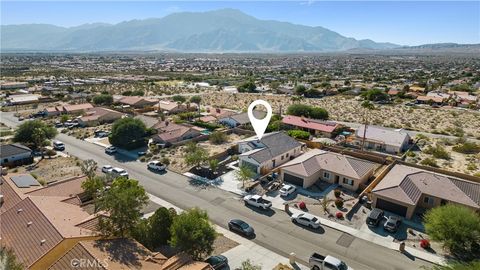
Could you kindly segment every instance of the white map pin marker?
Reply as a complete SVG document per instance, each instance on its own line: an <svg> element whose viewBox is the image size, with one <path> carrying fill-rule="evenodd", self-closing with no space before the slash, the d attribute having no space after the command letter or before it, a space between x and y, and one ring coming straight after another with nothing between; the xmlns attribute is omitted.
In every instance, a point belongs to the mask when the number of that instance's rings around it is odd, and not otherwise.
<svg viewBox="0 0 480 270"><path fill-rule="evenodd" d="M267 127L272 116L272 109L269 103L263 100L256 100L249 105L248 110L248 115L250 122L256 133L258 140L260 140L264 134ZM267 109L267 113L266 117L262 119L258 119L254 117L253 111L256 105L262 105Z"/></svg>

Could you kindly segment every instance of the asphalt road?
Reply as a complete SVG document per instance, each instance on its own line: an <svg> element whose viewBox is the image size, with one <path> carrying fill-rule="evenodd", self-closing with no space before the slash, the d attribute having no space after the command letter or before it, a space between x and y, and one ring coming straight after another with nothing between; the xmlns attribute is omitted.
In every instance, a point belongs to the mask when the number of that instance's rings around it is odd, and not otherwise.
<svg viewBox="0 0 480 270"><path fill-rule="evenodd" d="M93 159L101 166L107 164L124 168L129 172L131 178L139 180L146 190L150 193L184 209L198 207L207 211L212 221L221 226L225 227L229 219L236 218L242 219L255 227L256 237L252 240L262 246L287 257L290 252L296 253L301 263L306 264L312 252L334 256L343 260L351 267L357 270L364 269L394 270L399 269L418 269L422 266L432 266L428 262L404 255L400 253L358 238L353 238L352 242L345 245L336 244L343 233L334 229L324 226L318 231L303 228L292 223L285 212L277 210L266 213L260 212L245 206L238 196L214 187L207 187L192 182L186 177L170 171L164 174L158 174L148 171L145 164L121 155L111 156L105 154L102 147L59 133L58 139L65 143L66 147L65 151L82 159ZM2 113L1 121L10 126L18 125L16 119L6 114Z"/></svg>

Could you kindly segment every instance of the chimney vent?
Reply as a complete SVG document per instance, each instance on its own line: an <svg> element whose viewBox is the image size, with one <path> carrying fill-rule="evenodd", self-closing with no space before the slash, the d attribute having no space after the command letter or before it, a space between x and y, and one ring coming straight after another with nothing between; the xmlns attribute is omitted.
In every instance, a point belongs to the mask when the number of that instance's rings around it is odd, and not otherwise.
<svg viewBox="0 0 480 270"><path fill-rule="evenodd" d="M30 221L27 223L27 227L31 226L33 223L34 222Z"/></svg>
<svg viewBox="0 0 480 270"><path fill-rule="evenodd" d="M46 243L46 239L42 239L40 242L41 246L42 245Z"/></svg>
<svg viewBox="0 0 480 270"><path fill-rule="evenodd" d="M21 208L20 207L17 211L17 213L23 212L23 209Z"/></svg>

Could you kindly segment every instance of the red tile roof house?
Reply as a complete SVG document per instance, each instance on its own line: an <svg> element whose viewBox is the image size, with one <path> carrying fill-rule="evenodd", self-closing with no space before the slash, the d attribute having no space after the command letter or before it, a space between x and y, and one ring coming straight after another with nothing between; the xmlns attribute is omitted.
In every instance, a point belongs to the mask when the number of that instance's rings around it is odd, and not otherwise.
<svg viewBox="0 0 480 270"><path fill-rule="evenodd" d="M117 239L105 239L97 232L96 225L100 214L91 214L82 208L79 196L83 191L81 184L86 177L78 177L56 182L43 188L31 175L9 174L1 177L0 192L3 196L3 202L0 206L0 247L10 248L26 269L76 269L80 268L93 269L184 269L201 270L212 269L208 264L194 261L181 254L168 258L159 253L153 253L134 240L121 238ZM86 266L88 259L90 264Z"/></svg>
<svg viewBox="0 0 480 270"><path fill-rule="evenodd" d="M84 115L78 119L79 124L84 127L87 126L96 126L100 124L106 123L110 123L114 121L123 117L124 115L123 113L113 110L105 108L100 107L96 107L86 111Z"/></svg>
<svg viewBox="0 0 480 270"><path fill-rule="evenodd" d="M311 134L318 135L325 137L331 138L334 131L342 126L333 122L329 122L302 117L287 115L282 119L282 123L296 128L310 132Z"/></svg>
<svg viewBox="0 0 480 270"><path fill-rule="evenodd" d="M140 108L152 106L158 103L158 101L157 99L153 99L137 96L127 96L122 98L121 98L118 102L125 105L128 105L135 108Z"/></svg>
<svg viewBox="0 0 480 270"><path fill-rule="evenodd" d="M373 189L371 194L373 207L382 209L410 219L413 217L416 211L423 212L428 209L448 203L452 203L462 205L476 210L480 210L480 183L466 180L404 165L396 164L384 177L377 186Z"/></svg>
<svg viewBox="0 0 480 270"><path fill-rule="evenodd" d="M197 107L195 107L195 104L190 104L190 107L188 107L184 104L178 104L177 102L171 101L161 101L154 105L154 108L160 109L163 113L168 114L175 114L190 111L195 111Z"/></svg>
<svg viewBox="0 0 480 270"><path fill-rule="evenodd" d="M294 159L284 164L280 168L280 177L283 181L307 188L313 185L318 181L325 181L333 184L337 184L349 190L356 191L365 184L374 173L376 169L380 167L380 164L337 153L317 149L313 149Z"/></svg>
<svg viewBox="0 0 480 270"><path fill-rule="evenodd" d="M168 121L162 121L152 127L157 129L158 133L152 136L151 143L174 143L179 142L197 137L201 135L201 131L204 129L193 126L184 125L172 123Z"/></svg>

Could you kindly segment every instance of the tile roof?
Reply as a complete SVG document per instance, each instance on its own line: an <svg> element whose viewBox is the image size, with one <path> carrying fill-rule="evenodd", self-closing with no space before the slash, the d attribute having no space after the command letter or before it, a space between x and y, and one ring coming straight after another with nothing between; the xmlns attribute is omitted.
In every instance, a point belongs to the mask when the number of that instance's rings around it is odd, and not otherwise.
<svg viewBox="0 0 480 270"><path fill-rule="evenodd" d="M423 194L443 199L465 205L476 208L480 208L480 183L473 182L436 173L404 165L397 164L392 169L377 186L373 189L373 193L412 205L416 205Z"/></svg>
<svg viewBox="0 0 480 270"><path fill-rule="evenodd" d="M371 140L387 144L388 145L396 146L401 147L404 141L409 139L410 137L406 131L402 130L393 130L375 126L367 125L366 138L367 140ZM363 125L357 129L356 134L356 138L363 138L364 130L365 126Z"/></svg>
<svg viewBox="0 0 480 270"><path fill-rule="evenodd" d="M350 178L361 179L371 171L379 167L379 164L345 155L333 152L324 151L319 149L314 149L297 158L292 160L281 166L282 170L290 171L303 176L306 177L310 176L321 170L327 170Z"/></svg>
<svg viewBox="0 0 480 270"><path fill-rule="evenodd" d="M103 262L98 263L99 264L94 264L94 262L97 263L94 258L92 254L90 254L86 248L79 243L75 245L54 263L48 269L54 270L77 269L72 265L72 261L75 262L74 260L78 260L82 259L89 262L93 262L90 264L86 264L83 266L78 268L89 270L102 269L107 269L103 267Z"/></svg>
<svg viewBox="0 0 480 270"><path fill-rule="evenodd" d="M113 114L120 118L123 116L123 113L113 110L106 108L99 107L95 107L91 109L90 109L85 112L85 115L80 118L81 120L85 122L98 120L99 118L108 114Z"/></svg>
<svg viewBox="0 0 480 270"><path fill-rule="evenodd" d="M282 132L276 132L272 133L265 134L260 141L260 147L251 151L243 153L242 155L250 157L260 163L264 162L298 147L302 146L302 144L291 137ZM243 141L253 141L258 142L255 136Z"/></svg>
<svg viewBox="0 0 480 270"><path fill-rule="evenodd" d="M4 200L0 208L0 214L6 211L18 203L22 200L22 198L10 185L5 178L5 177L1 176L2 180L1 179L2 183L0 186L0 194L4 195Z"/></svg>
<svg viewBox="0 0 480 270"><path fill-rule="evenodd" d="M77 177L73 177L62 181L54 182L44 187L25 193L26 195L35 196L50 196L71 197L75 197L84 191L81 185L87 178L84 176L79 176Z"/></svg>
<svg viewBox="0 0 480 270"><path fill-rule="evenodd" d="M11 156L17 155L19 154L28 153L32 151L31 149L23 145L16 143L12 144L4 144L0 145L0 156L1 158L5 158Z"/></svg>
<svg viewBox="0 0 480 270"><path fill-rule="evenodd" d="M289 115L286 115L282 120L283 123L289 125L321 131L330 133L334 131L339 126L338 124L333 122L329 122L312 119L301 117Z"/></svg>
<svg viewBox="0 0 480 270"><path fill-rule="evenodd" d="M121 103L129 105L135 105L140 102L155 103L158 101L156 100L147 98L138 96L127 96L122 98L118 101Z"/></svg>

